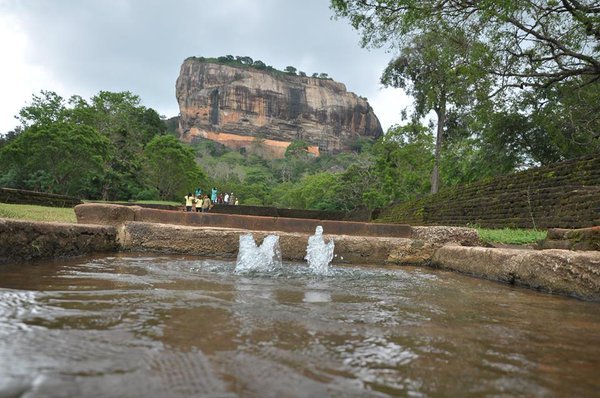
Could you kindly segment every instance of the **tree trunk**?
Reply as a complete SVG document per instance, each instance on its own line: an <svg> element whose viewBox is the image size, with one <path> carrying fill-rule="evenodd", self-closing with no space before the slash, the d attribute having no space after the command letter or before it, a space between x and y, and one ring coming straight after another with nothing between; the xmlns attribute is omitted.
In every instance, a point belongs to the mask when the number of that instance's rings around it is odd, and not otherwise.
<svg viewBox="0 0 600 398"><path fill-rule="evenodd" d="M446 100L443 94L439 106L435 110L437 117L437 129L435 150L434 163L431 179L431 193L434 194L438 192L439 188L439 167L441 152L441 148L443 140L443 131L445 123L446 115Z"/></svg>

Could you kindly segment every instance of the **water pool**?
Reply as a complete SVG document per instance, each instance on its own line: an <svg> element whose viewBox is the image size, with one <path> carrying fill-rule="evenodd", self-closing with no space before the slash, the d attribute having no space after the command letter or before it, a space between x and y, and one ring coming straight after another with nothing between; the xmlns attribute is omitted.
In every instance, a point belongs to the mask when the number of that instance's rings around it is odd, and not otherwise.
<svg viewBox="0 0 600 398"><path fill-rule="evenodd" d="M384 397L388 396L443 397L529 396L536 397L595 396L600 388L600 305L512 287L442 271L423 268L334 268L329 276L313 276L303 264L288 264L270 273L236 274L234 262L176 256L152 257L124 254L112 257L84 257L27 264L12 264L0 266L0 396L47 397L104 397L108 396L149 397Z"/></svg>

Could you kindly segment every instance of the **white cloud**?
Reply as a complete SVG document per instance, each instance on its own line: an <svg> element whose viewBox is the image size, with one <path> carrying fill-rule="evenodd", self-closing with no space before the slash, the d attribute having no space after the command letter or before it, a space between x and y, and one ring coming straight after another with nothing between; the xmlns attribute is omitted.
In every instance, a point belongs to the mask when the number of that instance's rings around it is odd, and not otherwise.
<svg viewBox="0 0 600 398"><path fill-rule="evenodd" d="M359 35L346 20L331 20L332 13L326 0L304 0L300 2L273 0L232 0L217 2L154 0L26 0L0 0L0 50L4 60L0 66L0 132L6 132L16 125L13 117L30 97L41 90L52 90L67 98L76 94L88 99L102 90L115 91L129 91L140 96L143 104L168 117L179 114L175 94L175 84L182 61L190 56L246 55L281 69L291 65L309 74L325 72L334 79L345 84L349 91L368 98L384 128L401 121L399 114L406 101L397 91L380 89L379 77L390 56L382 50L368 51L359 47Z"/></svg>
<svg viewBox="0 0 600 398"><path fill-rule="evenodd" d="M392 125L399 124L403 124L401 118L401 111L411 106L411 99L406 95L402 89L390 88L381 88L369 97L369 103L378 117L385 133Z"/></svg>
<svg viewBox="0 0 600 398"><path fill-rule="evenodd" d="M0 54L3 54L3 60L0 64L0 87L2 87L0 98L0 134L7 133L19 124L15 117L19 111L31 98L32 94L37 93L42 89L53 90L57 92L61 91L62 86L49 76L43 66L30 64L27 60L27 53L32 47L15 17L0 14L0 36L4 40L0 40Z"/></svg>

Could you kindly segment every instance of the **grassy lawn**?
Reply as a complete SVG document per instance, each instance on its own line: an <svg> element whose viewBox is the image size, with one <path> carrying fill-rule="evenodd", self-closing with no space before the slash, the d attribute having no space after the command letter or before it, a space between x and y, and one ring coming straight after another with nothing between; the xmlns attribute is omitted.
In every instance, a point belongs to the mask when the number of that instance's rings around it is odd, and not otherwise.
<svg viewBox="0 0 600 398"><path fill-rule="evenodd" d="M499 229L493 229L477 228L478 233L483 241L489 243L495 243L519 245L532 244L538 241L546 238L547 230L519 229L513 229L509 228Z"/></svg>
<svg viewBox="0 0 600 398"><path fill-rule="evenodd" d="M73 208L65 208L49 207L34 205L24 205L0 203L0 218L23 219L21 220L56 222L73 223L77 222ZM179 206L182 203L163 201L138 201L134 203L149 204L159 204ZM132 203L130 202L121 202L124 203ZM102 202L94 202L98 204Z"/></svg>
<svg viewBox="0 0 600 398"><path fill-rule="evenodd" d="M76 217L73 208L66 208L48 207L33 205L25 205L0 203L0 218L23 219L21 220L38 221L58 222L71 223L76 223Z"/></svg>

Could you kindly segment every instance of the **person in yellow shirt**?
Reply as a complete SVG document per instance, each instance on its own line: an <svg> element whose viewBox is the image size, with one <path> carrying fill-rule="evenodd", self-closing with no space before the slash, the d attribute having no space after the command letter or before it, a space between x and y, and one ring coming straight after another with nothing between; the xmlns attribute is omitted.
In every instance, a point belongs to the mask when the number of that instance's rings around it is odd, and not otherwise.
<svg viewBox="0 0 600 398"><path fill-rule="evenodd" d="M189 194L184 197L186 209L186 212L190 212L192 211L192 207L195 201L195 199L192 193L187 193Z"/></svg>

